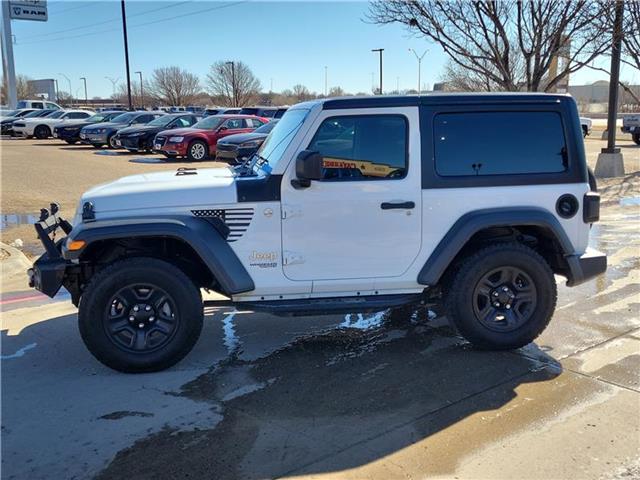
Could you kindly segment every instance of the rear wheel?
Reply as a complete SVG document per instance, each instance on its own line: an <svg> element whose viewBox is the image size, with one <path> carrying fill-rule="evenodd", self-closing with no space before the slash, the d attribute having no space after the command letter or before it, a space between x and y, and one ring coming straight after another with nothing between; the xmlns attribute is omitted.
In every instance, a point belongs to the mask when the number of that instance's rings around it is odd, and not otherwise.
<svg viewBox="0 0 640 480"><path fill-rule="evenodd" d="M35 128L34 132L34 136L38 139L45 139L51 136L51 131L49 127L45 125L40 125Z"/></svg>
<svg viewBox="0 0 640 480"><path fill-rule="evenodd" d="M557 295L557 288L553 273L545 260L531 248L517 243L500 243L485 248L463 260L453 278L446 293L445 304L448 317L463 336L477 347L488 349L513 349L521 347L533 341L547 326L554 312Z"/></svg>
<svg viewBox="0 0 640 480"><path fill-rule="evenodd" d="M172 264L154 258L131 258L116 262L94 276L85 290L81 299L79 311L79 327L83 341L94 357L107 366L119 371L132 373L157 371L165 369L180 361L193 348L202 331L203 309L200 291L184 273Z"/></svg>
<svg viewBox="0 0 640 480"><path fill-rule="evenodd" d="M633 141L638 145L640 145L640 133L634 133L632 137Z"/></svg>
<svg viewBox="0 0 640 480"><path fill-rule="evenodd" d="M188 148L187 155L188 160L193 161L201 161L206 159L209 154L208 149L208 145L203 141L199 140L195 140L190 144Z"/></svg>
<svg viewBox="0 0 640 480"><path fill-rule="evenodd" d="M588 128L584 125L582 125L583 138L586 138L588 134Z"/></svg>

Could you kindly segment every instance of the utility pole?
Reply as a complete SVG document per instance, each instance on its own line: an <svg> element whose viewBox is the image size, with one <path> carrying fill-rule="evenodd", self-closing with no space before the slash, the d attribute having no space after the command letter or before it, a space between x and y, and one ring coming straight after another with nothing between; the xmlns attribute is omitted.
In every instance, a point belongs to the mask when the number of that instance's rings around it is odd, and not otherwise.
<svg viewBox="0 0 640 480"><path fill-rule="evenodd" d="M56 79L54 79L56 92L56 102L60 101L59 100L59 91L58 80Z"/></svg>
<svg viewBox="0 0 640 480"><path fill-rule="evenodd" d="M422 55L418 55L416 51L410 47L409 51L413 53L418 61L418 87L417 91L419 96L421 93L421 62L424 57L428 51L429 50L425 50Z"/></svg>
<svg viewBox="0 0 640 480"><path fill-rule="evenodd" d="M615 0L615 13L613 29L611 63L609 85L609 94L607 128L607 147L602 149L596 164L595 175L602 178L624 176L624 165L623 156L619 148L615 148L616 125L621 53L623 31L622 27L624 10L624 0Z"/></svg>
<svg viewBox="0 0 640 480"><path fill-rule="evenodd" d="M378 52L379 54L379 74L380 78L379 85L379 94L382 95L383 89L383 53L384 49L382 48L378 48L380 49L373 49L370 51L374 52Z"/></svg>
<svg viewBox="0 0 640 480"><path fill-rule="evenodd" d="M85 103L85 105L88 105L88 103L87 86L86 77L80 77L81 81L82 79L84 83Z"/></svg>
<svg viewBox="0 0 640 480"><path fill-rule="evenodd" d="M128 102L129 110L132 110L132 103L131 88L130 73L129 60L128 43L127 32L126 19L126 15L125 0L121 0L122 23L123 27L124 48L125 52L126 73L127 81L127 86Z"/></svg>
<svg viewBox="0 0 640 480"><path fill-rule="evenodd" d="M10 8L8 0L2 0L2 18L3 22L2 29L2 62L5 84L7 87L7 101L9 108L14 109L17 104L17 89L14 60L11 27Z"/></svg>
<svg viewBox="0 0 640 480"><path fill-rule="evenodd" d="M325 73L324 92L324 96L327 97L328 93L328 67L326 66L324 67Z"/></svg>
<svg viewBox="0 0 640 480"><path fill-rule="evenodd" d="M113 79L112 77L105 76L104 78L109 80L112 84L112 92L115 97L116 91L116 86L119 81L120 78Z"/></svg>
<svg viewBox="0 0 640 480"><path fill-rule="evenodd" d="M233 107L237 107L236 83L235 72L235 62L233 61L229 61L225 63L231 65L232 77L232 87Z"/></svg>
<svg viewBox="0 0 640 480"><path fill-rule="evenodd" d="M142 72L140 71L133 72L139 75L140 81L140 99L141 105L139 105L143 108L145 107L144 103L143 86L143 81Z"/></svg>

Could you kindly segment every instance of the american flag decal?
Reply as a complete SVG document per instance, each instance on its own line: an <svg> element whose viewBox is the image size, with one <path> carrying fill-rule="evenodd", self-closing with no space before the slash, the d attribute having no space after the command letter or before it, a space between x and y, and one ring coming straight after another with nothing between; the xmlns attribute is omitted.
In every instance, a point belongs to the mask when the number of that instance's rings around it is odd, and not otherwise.
<svg viewBox="0 0 640 480"><path fill-rule="evenodd" d="M241 238L246 231L250 224L254 213L254 208L239 208L237 209L214 209L192 210L193 216L204 218L218 218L222 220L230 230L227 240L231 242L235 241Z"/></svg>

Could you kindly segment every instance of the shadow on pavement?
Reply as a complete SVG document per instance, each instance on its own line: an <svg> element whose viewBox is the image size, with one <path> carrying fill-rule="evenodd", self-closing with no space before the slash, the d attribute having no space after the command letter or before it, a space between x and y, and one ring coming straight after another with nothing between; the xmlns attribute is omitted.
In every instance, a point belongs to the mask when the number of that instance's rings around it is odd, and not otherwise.
<svg viewBox="0 0 640 480"><path fill-rule="evenodd" d="M268 355L253 361L242 361L240 351L170 395L185 396L196 401L222 407L223 419L215 428L186 432L169 429L151 435L120 452L98 478L113 479L129 476L137 478L205 478L254 480L299 474L339 472L375 461L444 430L474 413L499 409L516 397L515 388L524 383L545 382L560 374L561 366L534 345L527 347L525 355L506 352L485 352L472 349L447 326L434 327L405 321L387 321L379 328L368 331L339 329L300 338ZM453 472L455 461L448 467L442 458L430 458L427 452L423 461L437 463L443 474Z"/></svg>

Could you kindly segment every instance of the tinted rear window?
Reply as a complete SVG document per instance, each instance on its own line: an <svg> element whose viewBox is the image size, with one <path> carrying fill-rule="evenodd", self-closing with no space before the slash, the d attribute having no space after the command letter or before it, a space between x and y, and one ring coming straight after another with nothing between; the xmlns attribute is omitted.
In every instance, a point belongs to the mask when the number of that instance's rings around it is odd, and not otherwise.
<svg viewBox="0 0 640 480"><path fill-rule="evenodd" d="M470 112L466 113L439 113L434 120L435 165L437 173L442 176L493 175L563 172L567 169L567 151L560 114L553 112Z"/></svg>

